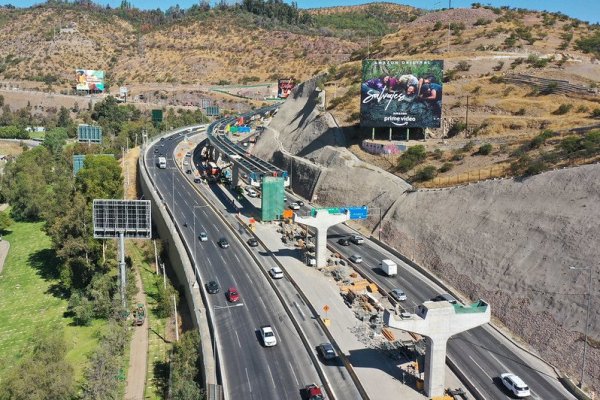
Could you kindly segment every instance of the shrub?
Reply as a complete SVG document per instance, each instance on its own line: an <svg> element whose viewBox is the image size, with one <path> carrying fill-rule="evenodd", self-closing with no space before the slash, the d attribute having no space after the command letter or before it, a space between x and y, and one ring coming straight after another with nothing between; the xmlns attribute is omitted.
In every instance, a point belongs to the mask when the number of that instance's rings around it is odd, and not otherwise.
<svg viewBox="0 0 600 400"><path fill-rule="evenodd" d="M453 161L460 161L464 159L464 154L463 154L459 152L455 152L451 158L450 160Z"/></svg>
<svg viewBox="0 0 600 400"><path fill-rule="evenodd" d="M581 149L581 138L580 138L576 136L568 136L560 142L560 147L563 152L564 153L569 156L578 151Z"/></svg>
<svg viewBox="0 0 600 400"><path fill-rule="evenodd" d="M576 110L576 112L581 113L585 113L589 111L589 109L588 107L584 105L580 105Z"/></svg>
<svg viewBox="0 0 600 400"><path fill-rule="evenodd" d="M567 113L572 109L573 105L571 104L562 104L551 114L558 115L563 115Z"/></svg>
<svg viewBox="0 0 600 400"><path fill-rule="evenodd" d="M461 61L456 65L455 70L465 72L470 70L471 65L466 61Z"/></svg>
<svg viewBox="0 0 600 400"><path fill-rule="evenodd" d="M525 115L526 111L525 108L520 108L519 110L513 113L513 115L517 116L521 116Z"/></svg>
<svg viewBox="0 0 600 400"><path fill-rule="evenodd" d="M432 165L428 165L418 170L415 175L414 179L417 181L427 181L432 179L436 176L437 172L436 168Z"/></svg>
<svg viewBox="0 0 600 400"><path fill-rule="evenodd" d="M419 145L411 147L399 157L398 164L397 168L402 172L407 172L413 168L419 163L423 161L426 157L426 151L424 145Z"/></svg>
<svg viewBox="0 0 600 400"><path fill-rule="evenodd" d="M461 151L465 152L469 152L470 151L474 148L475 144L473 141L468 141L461 149Z"/></svg>
<svg viewBox="0 0 600 400"><path fill-rule="evenodd" d="M466 129L466 125L464 122L460 121L456 121L449 129L448 133L448 137L452 137L458 134Z"/></svg>
<svg viewBox="0 0 600 400"><path fill-rule="evenodd" d="M546 140L549 138L554 136L554 132L547 130L538 135L529 142L527 146L527 149L534 149L538 148L543 144L545 144Z"/></svg>
<svg viewBox="0 0 600 400"><path fill-rule="evenodd" d="M501 71L504 65L504 61L499 61L496 66L493 67L493 70L496 71Z"/></svg>
<svg viewBox="0 0 600 400"><path fill-rule="evenodd" d="M487 143L479 147L477 154L482 155L488 155L492 152L493 148L492 144Z"/></svg>
<svg viewBox="0 0 600 400"><path fill-rule="evenodd" d="M591 117L594 118L600 118L600 108L594 108L596 109L592 110Z"/></svg>
<svg viewBox="0 0 600 400"><path fill-rule="evenodd" d="M454 166L453 164L449 162L445 162L439 169L439 172L443 173L446 172L450 171Z"/></svg>
<svg viewBox="0 0 600 400"><path fill-rule="evenodd" d="M438 148L433 151L432 156L434 159L438 160L442 159L443 155L443 151L442 150Z"/></svg>
<svg viewBox="0 0 600 400"><path fill-rule="evenodd" d="M434 25L432 29L434 31L440 30L441 29L443 25L441 21L437 21Z"/></svg>

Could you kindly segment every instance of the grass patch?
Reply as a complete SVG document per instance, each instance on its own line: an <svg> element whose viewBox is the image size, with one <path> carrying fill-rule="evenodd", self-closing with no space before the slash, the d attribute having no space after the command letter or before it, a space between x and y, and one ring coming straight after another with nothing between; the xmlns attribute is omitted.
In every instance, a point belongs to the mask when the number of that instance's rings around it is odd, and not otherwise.
<svg viewBox="0 0 600 400"><path fill-rule="evenodd" d="M131 257L134 265L137 267L140 273L149 309L147 313L149 332L149 349L146 382L145 399L163 399L168 377L168 352L172 349L172 344L166 341L168 318L158 318L156 313L158 293L158 286L163 284L163 279L162 275L156 275L154 263L151 264L144 258L142 250L136 244L128 247L128 253ZM142 244L151 250L152 244L149 242Z"/></svg>
<svg viewBox="0 0 600 400"><path fill-rule="evenodd" d="M49 237L42 231L43 223L29 223L17 222L10 226L11 231L2 237L9 242L11 246L0 279L0 363L0 385L10 369L28 352L39 331L48 329L63 330L68 346L67 361L72 364L75 370L75 379L81 382L83 370L87 363L87 354L94 350L98 341L98 333L104 326L104 321L95 321L90 327L81 327L71 326L72 318L65 318L63 314L67 309L67 302L59 289L56 271L56 262L51 249Z"/></svg>

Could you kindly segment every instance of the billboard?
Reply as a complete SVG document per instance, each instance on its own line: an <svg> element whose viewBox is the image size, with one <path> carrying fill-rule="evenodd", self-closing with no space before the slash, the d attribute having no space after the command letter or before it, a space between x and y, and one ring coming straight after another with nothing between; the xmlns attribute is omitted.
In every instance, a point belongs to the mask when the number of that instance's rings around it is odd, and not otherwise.
<svg viewBox="0 0 600 400"><path fill-rule="evenodd" d="M79 124L77 130L78 137L78 141L84 143L98 143L96 144L102 143L102 128L99 126L95 126L84 124Z"/></svg>
<svg viewBox="0 0 600 400"><path fill-rule="evenodd" d="M361 127L402 127L437 128L441 127L443 60L363 60L362 68L361 101L360 107Z"/></svg>
<svg viewBox="0 0 600 400"><path fill-rule="evenodd" d="M278 90L277 97L280 98L287 98L295 86L295 82L294 79L279 79L278 82Z"/></svg>
<svg viewBox="0 0 600 400"><path fill-rule="evenodd" d="M82 91L99 92L103 92L105 89L104 83L105 75L104 71L98 70L94 70L76 69L76 76L77 80L76 89Z"/></svg>

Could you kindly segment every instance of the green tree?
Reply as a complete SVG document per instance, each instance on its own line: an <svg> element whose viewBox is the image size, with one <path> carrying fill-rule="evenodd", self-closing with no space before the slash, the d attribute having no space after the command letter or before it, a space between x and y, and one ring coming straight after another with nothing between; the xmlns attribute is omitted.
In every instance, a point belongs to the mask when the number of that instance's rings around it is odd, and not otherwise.
<svg viewBox="0 0 600 400"><path fill-rule="evenodd" d="M72 121L70 116L70 112L66 107L62 106L61 107L58 114L57 122L56 126L65 128L72 124Z"/></svg>
<svg viewBox="0 0 600 400"><path fill-rule="evenodd" d="M172 370L172 380L171 389L173 398L184 400L191 400L201 398L202 393L198 384L199 376L199 361L197 349L200 344L199 334L195 331L188 331L182 335L181 340L175 344L173 351Z"/></svg>
<svg viewBox="0 0 600 400"><path fill-rule="evenodd" d="M64 400L70 400L75 396L74 383L74 375L72 366L65 361L67 349L61 328L50 334L41 334L31 353L17 366L12 370L3 382L0 394L0 400L45 400L49 399Z"/></svg>
<svg viewBox="0 0 600 400"><path fill-rule="evenodd" d="M0 211L0 233L5 232L10 225L12 225L13 221L12 220L7 212L2 211L1 213Z"/></svg>
<svg viewBox="0 0 600 400"><path fill-rule="evenodd" d="M85 295L85 294L80 291L76 291L76 292L72 294L69 300L69 309L73 314L73 320L76 325L85 326L89 326L93 318L93 305Z"/></svg>
<svg viewBox="0 0 600 400"><path fill-rule="evenodd" d="M83 168L78 172L76 179L76 187L90 203L93 199L107 199L122 198L123 192L123 183L120 166L118 162L114 157L102 155L88 155L85 159Z"/></svg>
<svg viewBox="0 0 600 400"><path fill-rule="evenodd" d="M52 176L53 162L47 149L43 146L39 146L20 155L15 162L9 162L5 171L5 188L4 192L8 201L12 207L11 211L13 217L19 220L36 220L40 219L43 211L49 204L51 200L48 195L48 183Z"/></svg>
<svg viewBox="0 0 600 400"><path fill-rule="evenodd" d="M54 128L47 132L45 136L44 140L42 144L49 149L52 154L57 155L62 151L63 147L66 143L68 136L66 128Z"/></svg>

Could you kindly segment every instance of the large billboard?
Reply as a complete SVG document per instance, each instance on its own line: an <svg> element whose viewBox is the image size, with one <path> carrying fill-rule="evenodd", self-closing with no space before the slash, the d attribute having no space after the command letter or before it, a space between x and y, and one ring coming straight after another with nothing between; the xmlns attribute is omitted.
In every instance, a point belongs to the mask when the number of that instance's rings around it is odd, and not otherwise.
<svg viewBox="0 0 600 400"><path fill-rule="evenodd" d="M278 82L278 90L277 97L280 98L287 98L295 86L295 82L294 79L279 79Z"/></svg>
<svg viewBox="0 0 600 400"><path fill-rule="evenodd" d="M437 128L441 127L443 60L424 61L420 60L363 60L363 65L360 112L361 116L361 127L402 127Z"/></svg>
<svg viewBox="0 0 600 400"><path fill-rule="evenodd" d="M100 70L94 70L76 69L76 76L77 80L76 89L81 91L98 92L103 92L105 89L104 82L105 76L105 72Z"/></svg>

